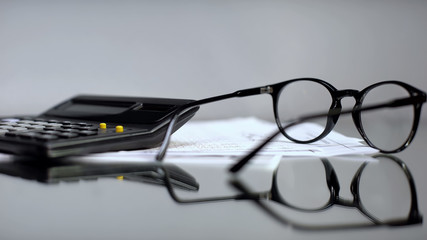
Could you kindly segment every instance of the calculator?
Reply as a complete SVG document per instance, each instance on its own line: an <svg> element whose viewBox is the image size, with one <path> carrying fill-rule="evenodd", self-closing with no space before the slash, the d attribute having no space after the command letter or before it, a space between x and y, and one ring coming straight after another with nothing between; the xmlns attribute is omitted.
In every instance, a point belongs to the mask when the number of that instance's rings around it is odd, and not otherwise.
<svg viewBox="0 0 427 240"><path fill-rule="evenodd" d="M41 158L57 158L103 152L152 148L160 145L164 137L172 115L177 108L195 100L181 99L107 96L87 95L80 95L62 102L38 116L0 117L0 152L17 155L34 156ZM199 107L194 107L179 117L174 132L194 116Z"/></svg>

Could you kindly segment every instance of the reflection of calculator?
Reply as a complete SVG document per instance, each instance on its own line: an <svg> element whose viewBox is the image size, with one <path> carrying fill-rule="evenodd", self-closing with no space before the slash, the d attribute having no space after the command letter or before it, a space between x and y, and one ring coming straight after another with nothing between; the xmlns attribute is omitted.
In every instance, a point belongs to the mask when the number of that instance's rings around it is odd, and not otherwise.
<svg viewBox="0 0 427 240"><path fill-rule="evenodd" d="M0 118L0 152L10 153L18 155L29 155L49 158L53 158L101 152L150 148L158 146L162 141L172 113L180 106L192 102L192 100L153 98L114 97L106 96L94 96L82 95L68 100L35 117L6 117ZM181 116L174 131L180 127L194 115L198 108L194 108Z"/></svg>
<svg viewBox="0 0 427 240"><path fill-rule="evenodd" d="M62 181L70 182L84 180L95 180L99 178L115 178L138 182L160 184L164 184L164 171L168 171L169 180L170 184L174 187L196 192L199 188L199 184L196 179L187 172L177 166L169 164L167 165L161 165L157 162L136 162L132 163L128 162L92 163L88 162L76 161L71 158L54 161L34 161L34 158L25 156L21 157L16 156L9 161L0 161L0 173L8 175L41 182L46 183L58 183Z"/></svg>

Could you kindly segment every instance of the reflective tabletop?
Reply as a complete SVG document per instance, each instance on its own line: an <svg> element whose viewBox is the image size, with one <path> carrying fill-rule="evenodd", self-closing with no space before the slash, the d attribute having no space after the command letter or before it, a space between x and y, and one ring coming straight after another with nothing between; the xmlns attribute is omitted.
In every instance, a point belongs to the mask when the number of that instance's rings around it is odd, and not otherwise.
<svg viewBox="0 0 427 240"><path fill-rule="evenodd" d="M325 158L305 157L285 157L263 164L262 157L236 175L228 173L230 163L216 163L214 157L208 162L191 161L155 163L151 162L113 163L83 163L74 159L41 164L33 159L23 159L1 154L0 165L0 239L427 239L427 230L421 216L427 211L427 188L423 185L427 180L426 144L427 140L427 122L422 122L414 142L403 152L391 155L355 156L338 156Z"/></svg>

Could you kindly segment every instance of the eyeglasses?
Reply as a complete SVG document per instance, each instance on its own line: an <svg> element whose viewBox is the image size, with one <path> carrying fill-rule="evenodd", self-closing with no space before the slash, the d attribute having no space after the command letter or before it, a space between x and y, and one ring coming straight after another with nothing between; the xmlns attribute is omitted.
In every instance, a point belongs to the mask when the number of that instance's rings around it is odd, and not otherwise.
<svg viewBox="0 0 427 240"><path fill-rule="evenodd" d="M376 155L377 162L365 161L357 170L351 182L350 187L353 198L348 200L340 197L340 185L335 171L330 161L326 158L321 159L321 165L316 165L311 162L303 166L304 170L290 174L297 169L282 165L279 170L276 170L270 195L270 199L277 203L299 211L312 212L323 211L335 205L355 208L377 225L401 226L422 223L423 217L419 211L414 180L409 170L404 162L396 157L388 155ZM274 210L261 200L257 193L253 193L243 182L236 180L232 184L249 198L253 199L257 204L277 219L285 223L290 223L285 214L281 214L280 210ZM305 225L304 228L323 228ZM333 228L339 226L331 226L326 228Z"/></svg>
<svg viewBox="0 0 427 240"><path fill-rule="evenodd" d="M281 161L273 172L269 190L250 190L246 181L238 177L232 179L231 184L240 192L233 194L223 194L228 191L222 187L218 188L221 184L211 184L219 179L200 180L206 173L200 174L196 171L199 176L195 178L201 187L196 190L191 191L180 188L174 187L169 179L171 175L167 169L163 169L164 182L172 198L179 203L191 203L212 202L228 200L252 200L274 217L287 224L291 224L297 228L310 229L328 229L348 227L362 227L378 225L396 226L418 224L424 220L419 212L415 185L412 175L404 162L398 158L393 156L380 154L361 162L356 160L357 169L349 185L352 198L341 197L341 188L339 179L331 161L325 158L317 159L298 159ZM370 221L351 220L344 224L340 221L331 224L317 223L303 223L293 220L291 210L309 213L322 212L336 205L348 208L355 208ZM310 219L314 219L316 215L310 215ZM339 161L334 163L350 164ZM214 188L209 191L202 188ZM217 172L213 173L217 176Z"/></svg>
<svg viewBox="0 0 427 240"><path fill-rule="evenodd" d="M422 104L426 101L426 93L408 84L398 81L384 81L371 85L360 91L348 89L344 90L338 90L330 84L320 79L308 78L299 78L261 87L246 89L227 94L204 99L192 102L176 110L170 121L163 143L156 158L160 161L164 158L175 125L180 115L193 108L205 104L232 98L251 96L261 94L271 94L273 102L273 112L279 131L275 136L280 133L292 141L299 143L311 143L322 139L332 131L341 114L351 114L356 127L362 137L368 145L379 150L384 153L394 153L404 150L414 138L419 122ZM309 124L314 122L319 125L318 130L313 132L311 137L302 137L292 130L293 126L304 123ZM352 97L356 100L353 109L346 111L342 110L341 100L346 97ZM387 122L395 123L396 127L384 128ZM292 116L304 116L296 119ZM320 114L311 114L316 112Z"/></svg>

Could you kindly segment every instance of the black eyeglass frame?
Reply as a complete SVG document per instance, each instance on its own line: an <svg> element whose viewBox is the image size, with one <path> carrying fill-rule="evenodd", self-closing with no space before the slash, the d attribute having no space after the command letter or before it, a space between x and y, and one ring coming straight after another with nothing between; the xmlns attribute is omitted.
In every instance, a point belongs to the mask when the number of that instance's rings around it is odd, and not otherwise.
<svg viewBox="0 0 427 240"><path fill-rule="evenodd" d="M363 128L361 117L361 112L363 101L367 94L373 89L379 86L393 84L402 87L409 93L410 97L425 96L425 93L410 85L400 81L384 81L373 84L360 91L351 89L338 90L330 84L322 80L318 79L309 78L307 79L296 79L283 82L277 84L271 85L271 89L278 89L278 91L271 90L271 94L273 98L275 121L283 135L294 142L305 144L315 142L325 137L331 132L338 121L340 116L339 112L342 110L341 100L346 97L352 97L355 99L355 103L352 114L353 121L358 131L364 140L368 145L385 153L394 153L399 152L406 148L414 138L418 126L421 113L422 102L417 102L413 104L414 110L414 117L411 130L405 142L399 147L393 150L384 150L379 148L369 140ZM332 98L332 102L329 111L334 114L328 114L325 129L318 137L307 141L303 141L293 138L286 133L284 126L279 117L279 108L278 104L281 91L282 91L287 85L297 81L311 81L322 85L328 90Z"/></svg>
<svg viewBox="0 0 427 240"><path fill-rule="evenodd" d="M232 98L251 96L262 94L271 94L273 101L273 111L276 123L281 133L289 139L298 143L310 143L319 140L327 135L331 132L338 120L340 115L351 113L356 127L362 137L368 145L384 153L394 153L402 151L410 144L414 137L419 124L422 104L426 101L426 93L404 82L394 80L378 82L367 87L361 91L349 89L343 90L338 90L326 81L314 78L299 78L265 86L240 90L232 93L217 96L203 99L192 102L177 109L172 117L170 122L162 144L156 157L159 162L164 159L174 127L180 115L194 108L205 104ZM414 118L411 130L405 142L398 148L394 150L383 150L375 146L367 137L362 126L361 119L361 112L371 110L388 107L397 107L407 105L414 105ZM279 117L278 102L279 97L282 90L287 85L297 81L311 81L323 85L330 93L332 98L332 102L328 113L323 113L304 116L288 123L285 127L281 122ZM395 84L407 90L410 96L407 98L397 99L390 102L373 106L362 106L363 100L368 92L373 88L386 84ZM290 127L308 120L314 119L327 116L327 123L325 129L319 136L312 140L308 141L299 141L289 136L285 130ZM352 110L343 112L341 102L344 97L354 97L356 102Z"/></svg>
<svg viewBox="0 0 427 240"><path fill-rule="evenodd" d="M321 160L325 169L327 186L330 192L330 197L328 202L324 206L314 209L306 209L294 206L282 198L277 187L277 174L274 174L273 183L271 191L270 199L278 203L299 211L310 212L314 212L323 211L335 205L346 207L353 207L357 209L376 225L395 226L401 226L419 224L423 222L423 217L419 210L415 183L413 177L406 164L401 160L395 156L383 154L379 154L372 157L377 158L385 158L386 161L390 160L399 166L404 173L408 181L411 197L410 209L406 219L397 219L385 221L381 221L370 213L364 206L360 198L359 186L363 171L370 162L363 162L355 174L351 182L350 187L353 196L353 200L346 200L341 198L339 194L340 188L339 182L333 166L326 158L322 158ZM246 199L252 199L263 209L271 215L282 222L288 223L288 220L279 215L265 204L261 200L259 193L253 193L242 181L234 180L230 183L240 191L246 196ZM364 227L367 225L362 225L359 227ZM347 226L351 228L356 226ZM308 227L311 228L316 229L316 227Z"/></svg>
<svg viewBox="0 0 427 240"><path fill-rule="evenodd" d="M292 205L282 198L277 185L277 174L274 174L272 193L271 195L273 200L286 206L301 211L312 212L323 211L335 205L347 207L355 207L363 214L369 218L374 223L380 225L408 225L422 223L422 216L419 211L415 184L412 176L406 164L398 158L390 155L384 155L380 154L372 157L375 158L383 157L397 164L403 171L408 181L411 195L411 201L409 213L407 219L398 220L386 222L383 222L371 214L364 206L361 200L359 189L360 182L363 171L370 162L363 162L354 175L350 185L350 189L353 197L352 201L340 197L340 185L334 168L328 159L324 158L320 159L324 167L326 177L326 181L330 195L328 202L324 205L320 207L311 209L303 208Z"/></svg>

